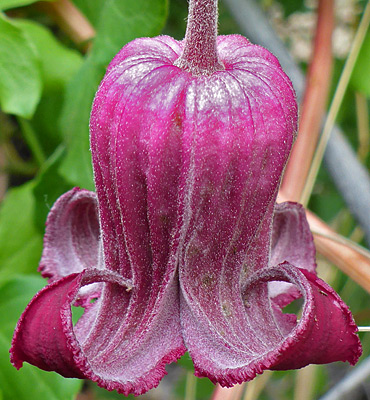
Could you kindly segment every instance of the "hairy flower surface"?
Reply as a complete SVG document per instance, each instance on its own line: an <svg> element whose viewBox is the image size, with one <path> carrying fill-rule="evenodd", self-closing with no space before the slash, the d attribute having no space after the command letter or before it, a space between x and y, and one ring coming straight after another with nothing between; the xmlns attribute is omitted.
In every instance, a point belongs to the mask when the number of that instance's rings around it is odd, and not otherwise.
<svg viewBox="0 0 370 400"><path fill-rule="evenodd" d="M46 370L54 370L67 377L89 378L111 391L140 394L157 385L165 373L165 364L177 360L187 349L193 360L196 374L226 386L251 379L266 369L287 369L340 360L355 363L361 352L355 325L347 307L333 290L316 276L314 246L302 207L293 203L275 204L279 183L296 133L297 109L293 88L275 57L266 50L237 35L218 37L215 43L218 56L209 64L197 64L196 52L186 56L186 44L166 36L138 39L125 46L112 61L96 95L91 115L90 134L96 193L74 188L55 203L48 218L40 270L51 282L33 298L17 325L11 351L12 362L18 368L26 361ZM283 307L299 297L304 299L300 321L295 315L283 313ZM71 305L82 305L86 311L74 327L72 322Z"/></svg>

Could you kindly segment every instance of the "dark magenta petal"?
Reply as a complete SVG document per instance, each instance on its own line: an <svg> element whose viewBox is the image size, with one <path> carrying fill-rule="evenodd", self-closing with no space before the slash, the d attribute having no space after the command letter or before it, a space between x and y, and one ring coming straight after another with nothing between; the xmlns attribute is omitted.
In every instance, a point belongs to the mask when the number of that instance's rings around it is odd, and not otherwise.
<svg viewBox="0 0 370 400"><path fill-rule="evenodd" d="M105 265L107 269L132 279L134 287L129 301L113 291L102 292L101 304L96 317L102 325L110 323L112 305L126 317L102 336L98 331L88 332L90 316L78 326L79 335L92 355L99 354L101 364L110 363L111 355L109 351L102 351L101 346L106 340L117 341L121 337L130 345L130 352L121 352L120 361L123 369L128 354L137 354L136 344L140 335L156 331L155 340L165 340L164 330L168 328L172 338L166 342L167 363L173 361L185 351L180 325L176 254L178 245L175 229L181 219L178 214L179 178L182 166L180 125L181 103L185 76L181 77L180 71L170 63L178 57L169 43L178 48L177 41L157 39L140 39L130 43L116 56L99 88L93 106L90 124L90 136L96 188L98 197ZM151 353L141 352L137 360L137 370L141 370L140 356L144 365L158 360L150 361ZM147 346L154 349L158 344L154 340L146 342Z"/></svg>
<svg viewBox="0 0 370 400"><path fill-rule="evenodd" d="M131 393L140 394L157 385L165 373L165 363L174 361L184 353L183 343L179 338L176 306L167 301L165 309L156 310L160 316L152 315L151 323L146 331L139 330L134 326L128 327L131 331L130 341L124 336L120 336L118 327L124 322L125 316L120 306L110 305L109 319L99 319L98 308L103 306L98 301L85 313L93 313L96 318L92 321L91 314L87 319L93 322L89 325L79 322L74 329L72 322L71 306L82 286L98 282L105 282L104 291L116 292L116 303L122 297L126 297L135 291L130 282L112 272L96 270L87 270L78 274L72 274L47 286L36 295L27 307L18 323L12 343L11 354L12 363L19 369L25 361L45 370L54 370L66 377L86 378L96 381L100 386L126 394ZM92 344L85 339L92 335L91 331L95 332L96 343ZM167 291L166 297L172 298L172 291Z"/></svg>
<svg viewBox="0 0 370 400"><path fill-rule="evenodd" d="M361 354L361 347L356 332L356 326L347 307L331 288L312 274L294 267L286 262L278 266L257 271L247 282L238 299L229 297L233 304L224 304L222 312L218 313L218 318L224 320L216 325L207 313L195 303L182 302L182 319L186 343L195 366L196 375L206 377L225 386L229 386L251 379L266 369L286 369L299 368L311 363L326 363L336 361L348 361L353 365ZM267 298L268 283L274 281L288 282L295 285L304 298L304 302L301 319L297 324L291 316L283 313ZM222 325L227 329L219 329Z"/></svg>
<svg viewBox="0 0 370 400"><path fill-rule="evenodd" d="M181 291L181 321L183 326L185 342L194 361L197 374L210 377L214 381L230 384L243 381L243 373L238 379L226 378L229 369L235 367L235 354L240 358L236 363L239 367L248 363L254 353L258 354L258 339L248 344L254 333L245 312L245 307L240 290L255 272L266 267L269 261L272 219L277 192L283 170L295 135L297 112L294 93L291 84L282 71L275 57L260 47L251 45L247 40L239 36L219 37L219 55L226 68L205 80L192 81L192 96L187 97L187 123L184 127L184 136L190 149L185 155L185 166L189 165L185 185L187 196L184 200L185 218L186 224L182 227L183 248L179 262L179 275ZM267 288L261 295L261 301L268 296ZM251 353L244 358L239 355L248 352L248 345Z"/></svg>
<svg viewBox="0 0 370 400"><path fill-rule="evenodd" d="M143 332L150 328L149 322L165 305L164 299L172 304L174 310L178 307L179 297L174 290L172 298L163 296L162 291L172 286L179 266L182 291L196 302L216 304L225 300L212 297L218 288L235 293L235 284L240 282L240 264L244 280L256 269L262 268L268 261L270 229L277 188L296 132L297 111L293 89L274 56L239 36L220 38L220 58L227 68L208 77L195 77L173 65L181 50L182 44L168 37L135 40L126 46L113 60L95 98L90 121L91 144L106 268L133 279L135 290L131 296L136 307L127 309L125 324L116 328L129 340L133 337L129 327L133 325ZM117 293L102 294L98 320L110 321L111 304L117 304ZM87 338L88 347L100 354L100 346L95 333ZM82 328L90 325L89 309L85 320L81 324ZM234 51L239 53L243 62L235 61ZM212 289L202 292L202 284ZM124 298L119 305L125 304Z"/></svg>
<svg viewBox="0 0 370 400"><path fill-rule="evenodd" d="M315 275L305 270L299 270L307 280L309 290L305 294L304 289L300 289L305 300L301 319L294 333L299 340L299 344L292 336L284 345L284 352L272 369L286 369L299 368L310 363L321 364L337 361L348 361L352 366L357 362L362 353L361 344L357 335L357 327L348 307L331 287ZM304 282L304 278L294 271L291 265L287 264L282 269L292 276L291 281L298 286L299 281Z"/></svg>
<svg viewBox="0 0 370 400"><path fill-rule="evenodd" d="M295 266L306 270L312 273L316 272L316 252L311 231L308 224L303 206L297 203L289 202L285 202L275 205L272 233L270 264L272 266L287 261Z"/></svg>
<svg viewBox="0 0 370 400"><path fill-rule="evenodd" d="M51 209L47 218L43 252L39 267L39 271L52 282L73 273L80 272L87 268L103 268L103 263L101 253L97 200L95 193L77 188L74 188L60 197L55 203Z"/></svg>
<svg viewBox="0 0 370 400"><path fill-rule="evenodd" d="M271 247L271 251L269 265L274 266L286 261L299 268L304 269L316 275L316 252L311 231L308 224L303 206L297 203L290 202L286 202L275 205L272 230ZM271 282L269 285L269 296L282 308L301 295L298 290L294 285L283 282Z"/></svg>

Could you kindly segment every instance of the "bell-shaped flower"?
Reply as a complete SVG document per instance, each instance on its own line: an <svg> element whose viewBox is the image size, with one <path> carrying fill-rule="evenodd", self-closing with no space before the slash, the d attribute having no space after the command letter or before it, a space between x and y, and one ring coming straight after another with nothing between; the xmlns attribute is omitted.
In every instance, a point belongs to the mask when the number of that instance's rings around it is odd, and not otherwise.
<svg viewBox="0 0 370 400"><path fill-rule="evenodd" d="M193 360L196 374L226 386L251 379L265 369L299 368L310 363L324 363L340 360L355 363L361 352L355 324L347 307L333 290L316 276L314 245L302 207L294 203L275 204L279 184L297 129L297 106L291 83L272 54L238 35L216 37L217 0L195 0L190 2L190 14L185 41L179 42L167 36L134 40L122 49L110 64L95 98L91 116L90 135L96 193L75 189L65 194L55 204L48 217L40 270L51 282L35 296L22 315L15 332L11 350L12 363L18 368L26 361L43 369L56 371L64 376L92 379L103 387L123 393L140 394L157 385L166 372L165 364L177 360L187 349ZM285 306L301 296L304 300L300 317L282 312ZM71 304L85 307L84 314L74 326L72 320Z"/></svg>

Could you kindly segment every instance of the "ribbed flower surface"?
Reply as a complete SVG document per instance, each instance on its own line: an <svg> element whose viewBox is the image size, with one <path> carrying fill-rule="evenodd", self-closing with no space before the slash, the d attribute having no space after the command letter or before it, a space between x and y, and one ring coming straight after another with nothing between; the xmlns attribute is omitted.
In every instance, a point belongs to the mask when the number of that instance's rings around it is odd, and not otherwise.
<svg viewBox="0 0 370 400"><path fill-rule="evenodd" d="M275 57L263 48L250 44L244 37L234 35L217 38L218 57L224 68L206 76L196 76L174 65L182 52L183 43L166 36L149 39L138 39L125 46L112 61L100 86L93 104L90 129L96 193L75 189L62 196L50 211L40 269L52 282L36 295L23 314L17 326L11 350L13 364L19 368L24 360L46 370L54 370L65 376L92 379L105 388L123 393L140 394L157 385L165 373L165 364L177 360L187 349L194 362L196 374L226 386L249 380L265 369L287 369L340 360L355 363L361 353L355 325L347 307L333 290L315 275L315 247L301 206L291 203L275 205L279 184L297 129L297 107L292 86ZM300 320L282 311L285 306L300 296L304 299ZM71 303L85 306L85 313L74 327L71 318Z"/></svg>

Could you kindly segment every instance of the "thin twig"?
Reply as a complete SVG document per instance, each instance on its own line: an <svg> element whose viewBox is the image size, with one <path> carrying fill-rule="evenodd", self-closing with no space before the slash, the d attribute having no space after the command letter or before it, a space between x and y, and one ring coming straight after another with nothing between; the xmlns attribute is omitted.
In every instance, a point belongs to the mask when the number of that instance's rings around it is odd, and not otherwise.
<svg viewBox="0 0 370 400"><path fill-rule="evenodd" d="M77 394L76 399L74 400L95 400L96 397L93 391L89 388L86 390L84 390Z"/></svg>
<svg viewBox="0 0 370 400"><path fill-rule="evenodd" d="M249 381L246 385L246 390L244 395L243 400L254 400L258 399L260 394L272 376L274 371L266 370L262 375L258 375L253 381Z"/></svg>
<svg viewBox="0 0 370 400"><path fill-rule="evenodd" d="M325 394L320 400L345 400L351 398L351 393L363 384L365 380L369 378L370 374L370 356L363 361L355 367L336 385Z"/></svg>
<svg viewBox="0 0 370 400"><path fill-rule="evenodd" d="M230 388L224 388L219 385L216 386L212 396L211 400L240 400L242 396L244 389L244 384L240 385L235 385L234 387Z"/></svg>
<svg viewBox="0 0 370 400"><path fill-rule="evenodd" d="M366 255L356 247L354 247L346 242L346 240L330 228L314 214L308 211L306 211L307 218L311 229L314 233L315 244L318 251L323 255L334 262L338 268L339 268L361 286L370 293L370 259L369 252L366 251Z"/></svg>
<svg viewBox="0 0 370 400"><path fill-rule="evenodd" d="M223 388L217 384L211 400L241 400L242 396L245 389L243 400L252 400L257 399L259 395L262 391L271 377L273 373L273 371L266 370L262 375L258 375L253 381L245 382L240 385L236 385L231 388Z"/></svg>
<svg viewBox="0 0 370 400"><path fill-rule="evenodd" d="M296 382L294 392L294 400L309 400L313 399L314 393L315 382L317 375L317 365L308 365L306 367L296 371Z"/></svg>
<svg viewBox="0 0 370 400"><path fill-rule="evenodd" d="M356 112L358 129L358 141L359 141L357 153L361 161L365 160L369 152L370 144L369 119L369 116L366 96L359 92L356 92L355 96L356 102Z"/></svg>
<svg viewBox="0 0 370 400"><path fill-rule="evenodd" d="M185 397L185 400L195 400L196 398L196 389L197 379L192 372L188 371L186 377Z"/></svg>
<svg viewBox="0 0 370 400"><path fill-rule="evenodd" d="M338 189L349 208L350 211L355 217L365 234L366 242L370 247L370 186L369 173L366 167L359 162L356 154L343 135L335 128L331 135L333 140L329 141L325 159L325 166L329 171Z"/></svg>
<svg viewBox="0 0 370 400"><path fill-rule="evenodd" d="M325 233L321 231L316 231L315 228L311 227L311 232L312 232L314 236L320 236L320 237L328 239L337 243L353 249L356 252L362 255L370 261L370 254L369 250L361 246L353 241L335 233L333 234ZM336 231L331 231L334 232Z"/></svg>
<svg viewBox="0 0 370 400"><path fill-rule="evenodd" d="M57 0L59 1L47 2L41 2L37 4L41 7L43 11L51 16L60 27L70 38L73 42L84 47L84 50L88 50L90 45L89 42L95 35L95 30L88 20L70 0Z"/></svg>

